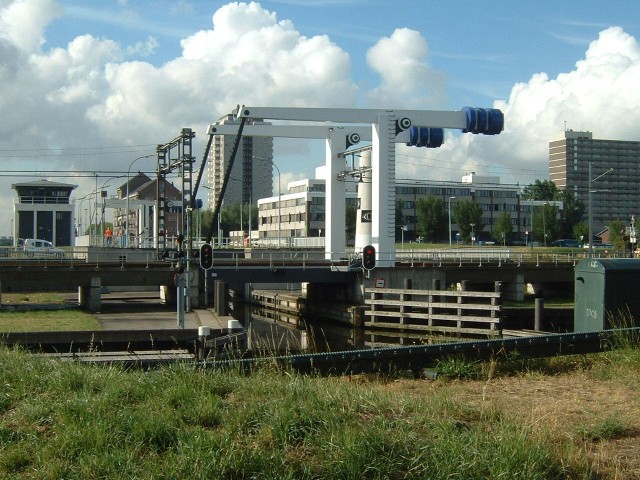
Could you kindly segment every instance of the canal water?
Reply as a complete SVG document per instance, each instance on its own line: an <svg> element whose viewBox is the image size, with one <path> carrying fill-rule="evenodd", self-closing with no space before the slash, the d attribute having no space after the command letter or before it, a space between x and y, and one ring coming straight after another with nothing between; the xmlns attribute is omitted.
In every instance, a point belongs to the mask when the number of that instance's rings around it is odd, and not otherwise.
<svg viewBox="0 0 640 480"><path fill-rule="evenodd" d="M249 344L252 349L266 353L329 352L397 346L421 345L446 341L451 339L427 334L403 332L385 332L348 326L319 319L308 318L248 304L235 305L234 317L241 322L248 334Z"/></svg>

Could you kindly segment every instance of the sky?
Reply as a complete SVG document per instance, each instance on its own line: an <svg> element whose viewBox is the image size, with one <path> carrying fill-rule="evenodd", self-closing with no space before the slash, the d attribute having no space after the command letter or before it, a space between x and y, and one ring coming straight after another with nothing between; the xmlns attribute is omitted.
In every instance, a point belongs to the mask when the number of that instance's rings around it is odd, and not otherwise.
<svg viewBox="0 0 640 480"><path fill-rule="evenodd" d="M79 185L74 194L78 208L90 203L91 193L105 188L111 196L126 179L127 169L154 172L155 158L133 160L154 153L156 145L172 141L185 126L195 131L196 170L202 162L207 126L239 105L448 110L458 110L465 106L500 108L505 114L505 131L499 136L470 135L448 130L441 149L397 146L396 178L458 181L467 172L500 177L502 183L527 185L538 179L548 179L548 142L567 129L592 131L594 138L640 140L640 43L640 1L622 0L606 4L590 0L541 1L322 0L267 0L260 2L236 2L189 0L0 0L0 235L9 235L15 192L10 185L39 178ZM282 173L282 182L311 176L324 161L324 145L302 140L275 140L274 160Z"/></svg>

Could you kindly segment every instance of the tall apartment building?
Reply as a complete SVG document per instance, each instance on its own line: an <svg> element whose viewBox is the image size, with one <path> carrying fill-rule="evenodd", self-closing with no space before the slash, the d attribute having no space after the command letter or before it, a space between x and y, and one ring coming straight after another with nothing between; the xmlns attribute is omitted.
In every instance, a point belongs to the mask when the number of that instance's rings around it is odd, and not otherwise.
<svg viewBox="0 0 640 480"><path fill-rule="evenodd" d="M584 132L568 130L549 143L549 178L561 189L569 188L573 190L577 198L587 205L590 186L592 191L592 212L594 233L603 230L610 221L617 219L629 224L632 215L636 215L640 210L639 202L640 196L640 141L628 141L593 139L591 132ZM589 178L589 162L592 166L591 180ZM610 168L614 169L609 173L605 174Z"/></svg>
<svg viewBox="0 0 640 480"><path fill-rule="evenodd" d="M273 187L273 139L269 137L242 137L223 199L227 205L236 203L241 204L256 203L257 199L271 196ZM216 135L213 140L208 160L208 183L209 191L207 201L208 208L213 209L220 194L224 178L234 146L236 136L226 135ZM217 125L240 124L239 120L231 113L217 121ZM246 124L262 124L266 123L253 119L249 119Z"/></svg>

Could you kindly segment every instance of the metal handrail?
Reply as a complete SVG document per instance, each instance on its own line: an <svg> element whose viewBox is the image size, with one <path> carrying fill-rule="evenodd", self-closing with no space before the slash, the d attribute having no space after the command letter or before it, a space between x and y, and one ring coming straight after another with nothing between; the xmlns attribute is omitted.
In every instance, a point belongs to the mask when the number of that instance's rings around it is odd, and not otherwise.
<svg viewBox="0 0 640 480"><path fill-rule="evenodd" d="M378 252L378 260L381 264L386 261L387 265L408 266L416 268L426 265L439 266L446 264L486 266L499 265L574 265L579 261L588 258L588 251L563 253L517 252L501 250L476 251L469 249L445 249L441 250L403 250L395 252ZM50 261L86 261L90 257L95 260L104 261L114 258L129 257L126 261L130 263L135 262L137 257L146 263L148 253L152 250L147 248L123 248L118 246L104 247L92 246L60 247L56 250L63 251L61 255L57 253L37 252L32 254L24 251L21 247L0 247L0 261L7 260L29 261L46 258ZM230 256L238 266L256 259L268 259L270 265L282 261L300 261L306 266L311 259L320 261L329 258L334 259L330 264L349 264L361 255L357 252L330 252L328 256L323 250L294 249L281 248L252 250L250 258L244 258L244 249L239 249ZM620 252L594 252L594 258L629 258L628 253ZM154 251L150 258L157 261L157 256Z"/></svg>

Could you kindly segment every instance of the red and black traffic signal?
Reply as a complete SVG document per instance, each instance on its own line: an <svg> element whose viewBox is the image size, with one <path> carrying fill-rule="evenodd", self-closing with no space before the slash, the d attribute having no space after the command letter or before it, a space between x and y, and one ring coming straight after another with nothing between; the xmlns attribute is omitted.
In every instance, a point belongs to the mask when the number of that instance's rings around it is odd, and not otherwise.
<svg viewBox="0 0 640 480"><path fill-rule="evenodd" d="M375 249L372 245L368 245L364 247L362 256L363 260L362 263L364 268L368 270L374 269L376 265L376 254Z"/></svg>
<svg viewBox="0 0 640 480"><path fill-rule="evenodd" d="M206 270L212 268L213 262L213 252L211 244L203 244L200 248L200 267Z"/></svg>

